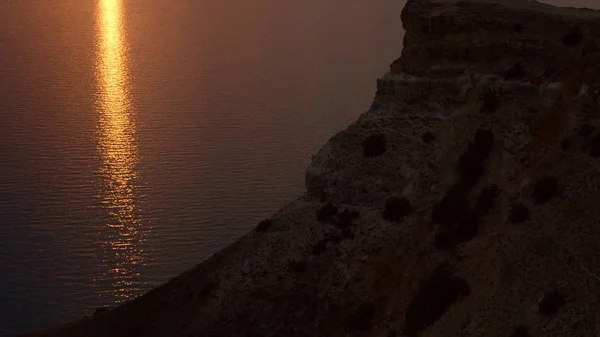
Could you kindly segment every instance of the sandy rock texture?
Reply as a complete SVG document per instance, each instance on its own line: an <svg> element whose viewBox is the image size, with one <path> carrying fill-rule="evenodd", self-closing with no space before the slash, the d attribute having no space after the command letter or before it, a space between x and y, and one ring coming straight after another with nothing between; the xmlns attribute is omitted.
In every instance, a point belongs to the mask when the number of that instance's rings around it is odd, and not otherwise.
<svg viewBox="0 0 600 337"><path fill-rule="evenodd" d="M306 172L306 195L286 206L235 243L166 284L129 303L85 319L27 336L83 336L87 337L154 336L375 336L457 336L515 337L538 336L600 336L600 12L581 9L561 9L525 0L409 0L401 16L406 31L403 54L379 80L373 106L348 128L338 133L316 154Z"/></svg>

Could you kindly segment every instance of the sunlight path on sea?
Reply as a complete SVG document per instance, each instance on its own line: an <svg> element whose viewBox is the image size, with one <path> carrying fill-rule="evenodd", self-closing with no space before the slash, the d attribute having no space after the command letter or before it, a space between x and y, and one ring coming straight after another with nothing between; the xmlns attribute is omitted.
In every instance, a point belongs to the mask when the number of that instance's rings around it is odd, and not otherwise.
<svg viewBox="0 0 600 337"><path fill-rule="evenodd" d="M141 220L139 206L136 201L136 179L138 174L136 168L139 159L136 141L136 128L131 97L126 42L126 33L124 27L124 8L122 0L99 0L97 10L97 54L96 63L98 126L98 150L102 159L102 165L99 174L102 178L98 192L104 208L109 214L109 222L105 224L109 229L98 230L109 234L99 237L104 247L105 262L108 267L103 278L112 279L114 297L116 304L138 295L141 290L135 283L140 276L137 266L144 265L145 255L140 246L147 230Z"/></svg>

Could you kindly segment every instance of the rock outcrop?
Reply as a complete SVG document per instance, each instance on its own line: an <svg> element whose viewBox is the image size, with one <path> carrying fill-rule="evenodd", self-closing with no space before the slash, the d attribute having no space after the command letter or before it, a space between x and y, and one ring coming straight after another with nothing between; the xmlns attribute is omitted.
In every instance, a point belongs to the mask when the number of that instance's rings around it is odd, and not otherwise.
<svg viewBox="0 0 600 337"><path fill-rule="evenodd" d="M380 78L372 108L346 129L337 134L315 155L306 174L306 194L258 225L252 232L198 266L132 302L98 315L30 336L216 336L600 336L600 209L597 205L600 188L600 13L591 10L561 9L525 0L409 0L401 16L406 32L402 57L392 64L390 72Z"/></svg>

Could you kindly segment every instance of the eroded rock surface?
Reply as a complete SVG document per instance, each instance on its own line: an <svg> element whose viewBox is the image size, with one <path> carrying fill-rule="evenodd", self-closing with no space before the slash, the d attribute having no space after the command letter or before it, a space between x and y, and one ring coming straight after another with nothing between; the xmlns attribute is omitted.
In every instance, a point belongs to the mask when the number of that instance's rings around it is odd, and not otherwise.
<svg viewBox="0 0 600 337"><path fill-rule="evenodd" d="M392 64L390 72L379 79L372 108L346 129L337 134L315 155L306 174L306 194L286 207L234 244L170 282L121 307L32 336L418 336L600 336L600 209L597 205L600 192L600 13L590 10L560 9L525 0L409 0L401 16L406 32L402 57Z"/></svg>

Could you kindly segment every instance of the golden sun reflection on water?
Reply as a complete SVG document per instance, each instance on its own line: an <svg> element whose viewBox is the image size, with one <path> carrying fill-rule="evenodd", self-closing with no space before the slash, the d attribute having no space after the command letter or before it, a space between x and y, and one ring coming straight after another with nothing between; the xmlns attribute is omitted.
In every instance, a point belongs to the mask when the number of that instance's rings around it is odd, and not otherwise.
<svg viewBox="0 0 600 337"><path fill-rule="evenodd" d="M108 236L104 243L107 261L110 268L103 277L113 280L113 288L117 303L137 296L140 290L135 281L140 275L135 266L144 263L144 252L138 247L143 238L143 230L136 201L135 181L137 177L136 168L138 157L135 135L136 131L129 89L129 78L123 17L123 0L98 0L97 21L98 34L96 76L98 84L97 93L97 101L99 121L99 139L98 148L103 160L101 171L104 184L100 192L105 208L109 211Z"/></svg>

